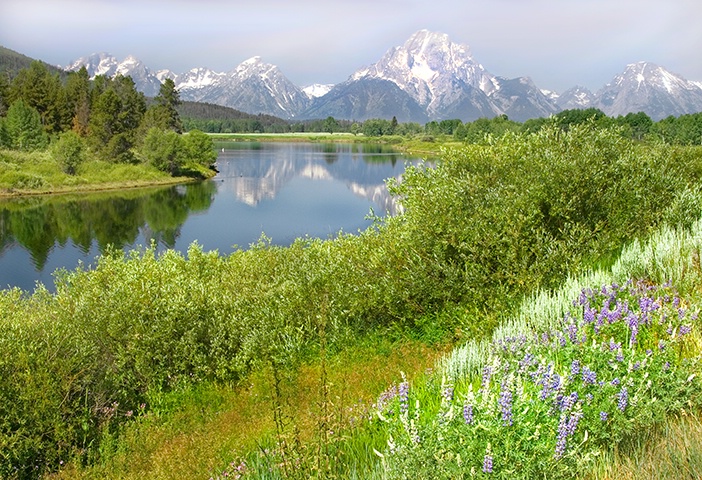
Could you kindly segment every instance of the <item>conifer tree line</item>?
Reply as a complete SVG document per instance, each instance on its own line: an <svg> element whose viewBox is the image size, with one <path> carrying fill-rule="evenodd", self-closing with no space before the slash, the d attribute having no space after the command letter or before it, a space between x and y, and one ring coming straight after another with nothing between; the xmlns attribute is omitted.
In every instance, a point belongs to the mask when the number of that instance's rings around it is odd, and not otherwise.
<svg viewBox="0 0 702 480"><path fill-rule="evenodd" d="M314 133L318 132L362 134L367 137L399 136L414 137L430 141L440 138L470 143L480 143L486 135L499 136L507 132L534 132L551 123L555 124L565 131L574 126L593 119L598 126L604 127L619 126L623 136L639 141L655 138L669 144L682 145L702 145L702 112L668 117L656 122L645 112L630 113L611 118L598 108L564 110L548 118L542 117L520 122L509 119L507 115L499 115L493 118L482 118L465 122L457 119L432 120L423 125L416 122L398 122L396 118L388 119L372 118L362 121L336 119L330 116L325 119L298 120L291 122L267 115L251 115L229 108L205 103L185 102L179 109L186 129L196 128L209 133Z"/></svg>
<svg viewBox="0 0 702 480"><path fill-rule="evenodd" d="M0 148L28 151L50 148L66 173L73 174L88 155L101 160L118 163L150 162L159 169L178 175L186 164L194 163L207 167L211 166L216 158L211 141L204 133L196 131L181 137L184 130L177 108L181 102L173 81L169 79L163 82L158 95L153 99L147 99L143 93L137 91L134 81L129 77L118 75L112 78L100 75L91 80L85 67L61 77L58 73L52 74L42 62L35 61L27 68L20 70L12 80L0 75Z"/></svg>

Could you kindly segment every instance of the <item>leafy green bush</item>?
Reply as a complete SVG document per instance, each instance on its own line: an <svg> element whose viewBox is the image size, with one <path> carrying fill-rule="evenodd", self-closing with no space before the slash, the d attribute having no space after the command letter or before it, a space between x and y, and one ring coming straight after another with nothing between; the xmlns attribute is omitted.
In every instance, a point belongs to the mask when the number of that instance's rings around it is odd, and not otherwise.
<svg viewBox="0 0 702 480"><path fill-rule="evenodd" d="M401 183L392 185L394 193L400 196L406 213L388 221L408 258L413 258L432 273L419 278L436 282L425 291L430 296L440 295L473 304L486 304L489 311L518 293L525 293L539 286L555 286L569 272L581 271L599 257L615 251L625 242L646 234L662 222L671 206L679 212L681 206L694 207L690 216L699 215L700 207L693 196L679 196L699 181L702 156L700 150L678 149L661 145L639 145L623 138L616 129L602 129L588 123L572 126L567 133L552 126L531 134L506 134L498 139L489 139L486 145L469 145L464 148L445 151L444 158L436 167L407 168Z"/></svg>
<svg viewBox="0 0 702 480"><path fill-rule="evenodd" d="M57 142L52 145L52 153L62 170L69 175L74 175L79 167L85 160L85 145L80 136L71 130L61 134Z"/></svg>

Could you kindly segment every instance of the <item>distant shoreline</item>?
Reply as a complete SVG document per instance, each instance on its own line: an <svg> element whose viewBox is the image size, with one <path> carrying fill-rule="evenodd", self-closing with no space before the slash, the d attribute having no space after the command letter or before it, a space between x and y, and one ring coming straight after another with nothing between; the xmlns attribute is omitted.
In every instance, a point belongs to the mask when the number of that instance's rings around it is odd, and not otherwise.
<svg viewBox="0 0 702 480"><path fill-rule="evenodd" d="M191 183L202 181L202 179L195 179L187 177L174 177L161 180L136 181L101 183L88 184L76 186L58 186L43 190L0 190L0 200L18 198L43 196L90 193L95 193L122 190L126 190L173 185Z"/></svg>

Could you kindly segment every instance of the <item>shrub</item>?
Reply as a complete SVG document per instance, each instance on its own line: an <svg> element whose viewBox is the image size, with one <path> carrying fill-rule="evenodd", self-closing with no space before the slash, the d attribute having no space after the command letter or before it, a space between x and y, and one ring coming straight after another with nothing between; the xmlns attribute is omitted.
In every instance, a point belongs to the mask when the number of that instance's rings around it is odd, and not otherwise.
<svg viewBox="0 0 702 480"><path fill-rule="evenodd" d="M498 139L488 138L486 145L474 145L444 151L444 160L434 167L408 167L400 183L391 184L392 191L401 198L405 214L388 220L393 234L400 237L406 259L415 258L431 276L419 276L436 282L426 293L432 298L438 294L470 304L488 304L487 310L499 309L498 305L488 306L541 286L556 286L567 273L581 271L593 261L616 251L625 242L647 234L666 218L679 218L681 206L700 208L695 195L681 196L686 188L694 189L700 177L701 153L687 151L681 162L681 150L660 145L638 145L622 137L617 129L601 129L591 124L573 125L567 133L553 126L531 134L508 133ZM667 213L671 204L676 212Z"/></svg>
<svg viewBox="0 0 702 480"><path fill-rule="evenodd" d="M79 166L84 162L85 156L85 144L78 134L71 130L61 134L57 142L52 145L52 153L59 165L62 171L70 175L75 175Z"/></svg>

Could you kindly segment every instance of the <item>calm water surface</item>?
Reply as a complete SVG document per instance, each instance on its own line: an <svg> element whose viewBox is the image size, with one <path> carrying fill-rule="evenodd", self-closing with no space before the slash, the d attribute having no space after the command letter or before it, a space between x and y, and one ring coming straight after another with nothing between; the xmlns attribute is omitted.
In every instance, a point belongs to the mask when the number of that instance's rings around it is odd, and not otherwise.
<svg viewBox="0 0 702 480"><path fill-rule="evenodd" d="M406 162L415 163L420 159L405 156L375 145L276 143L241 143L217 144L221 150L217 163L219 173L213 180L196 184L161 188L130 190L110 193L16 199L0 202L0 288L17 287L31 291L37 281L53 287L53 272L58 268L75 269L81 262L88 266L109 247L129 250L155 243L160 251L169 247L184 252L196 240L205 250L217 250L223 254L231 253L236 247L245 248L265 234L274 244L287 245L300 236L327 237L341 231L355 233L371 224L366 218L371 209L380 214L394 214L397 207L385 189L385 179L402 175Z"/></svg>

